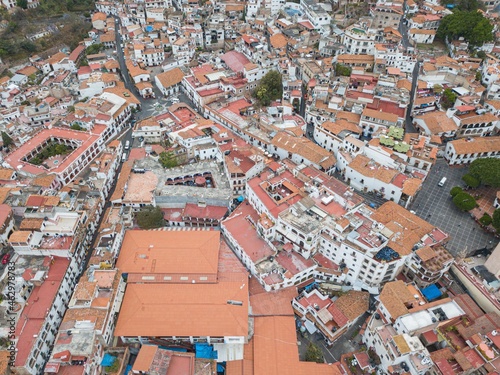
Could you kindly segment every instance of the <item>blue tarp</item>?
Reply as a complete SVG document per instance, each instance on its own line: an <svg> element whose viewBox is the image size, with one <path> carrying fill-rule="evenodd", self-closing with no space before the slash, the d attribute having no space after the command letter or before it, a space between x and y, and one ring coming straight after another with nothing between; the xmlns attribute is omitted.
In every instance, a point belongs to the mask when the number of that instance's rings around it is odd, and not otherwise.
<svg viewBox="0 0 500 375"><path fill-rule="evenodd" d="M125 371L124 375L129 375L127 374L131 371L132 367L131 365L127 365Z"/></svg>
<svg viewBox="0 0 500 375"><path fill-rule="evenodd" d="M237 199L239 202L243 202L244 200L244 196L240 195Z"/></svg>
<svg viewBox="0 0 500 375"><path fill-rule="evenodd" d="M441 297L442 294L438 287L437 288L436 284L433 284L421 290L422 293L427 300L427 301L431 301Z"/></svg>
<svg viewBox="0 0 500 375"><path fill-rule="evenodd" d="M106 353L103 358L100 366L107 367L112 365L116 359L116 357Z"/></svg>
<svg viewBox="0 0 500 375"><path fill-rule="evenodd" d="M195 353L196 351L195 358L213 359L217 359L217 352L213 350L213 346L205 343L201 343L199 344L195 344Z"/></svg>
<svg viewBox="0 0 500 375"><path fill-rule="evenodd" d="M148 32L152 32L154 30L153 26L149 25L147 26L146 27L146 31Z"/></svg>
<svg viewBox="0 0 500 375"><path fill-rule="evenodd" d="M219 364L221 363L217 364L217 372L220 373L225 373L225 365L223 364Z"/></svg>

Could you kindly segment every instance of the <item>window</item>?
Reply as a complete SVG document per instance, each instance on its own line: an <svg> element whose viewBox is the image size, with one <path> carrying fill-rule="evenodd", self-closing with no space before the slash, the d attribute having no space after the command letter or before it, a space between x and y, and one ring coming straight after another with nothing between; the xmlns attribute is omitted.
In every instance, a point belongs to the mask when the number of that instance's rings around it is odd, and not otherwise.
<svg viewBox="0 0 500 375"><path fill-rule="evenodd" d="M163 280L168 281L172 279L172 277L170 276L164 276Z"/></svg>
<svg viewBox="0 0 500 375"><path fill-rule="evenodd" d="M142 280L147 281L153 281L155 280L155 276L142 276Z"/></svg>
<svg viewBox="0 0 500 375"><path fill-rule="evenodd" d="M179 280L183 281L187 281L189 278L185 276L179 278L181 279Z"/></svg>
<svg viewBox="0 0 500 375"><path fill-rule="evenodd" d="M204 276L200 277L199 276L200 281L207 281L208 279L208 277Z"/></svg>

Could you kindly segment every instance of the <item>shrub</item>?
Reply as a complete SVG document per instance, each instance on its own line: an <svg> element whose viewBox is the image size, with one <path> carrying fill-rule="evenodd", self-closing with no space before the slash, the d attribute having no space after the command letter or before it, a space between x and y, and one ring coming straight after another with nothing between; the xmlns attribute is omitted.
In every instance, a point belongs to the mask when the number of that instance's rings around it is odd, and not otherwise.
<svg viewBox="0 0 500 375"><path fill-rule="evenodd" d="M480 183L480 180L470 174L465 174L462 178L462 179L466 184L468 186L472 188L475 188L479 187Z"/></svg>
<svg viewBox="0 0 500 375"><path fill-rule="evenodd" d="M450 191L450 195L453 197L454 197L458 194L462 192L463 192L462 188L458 186L453 187Z"/></svg>
<svg viewBox="0 0 500 375"><path fill-rule="evenodd" d="M158 228L164 226L165 222L164 223L163 213L159 207L147 206L136 213L136 218L138 226L142 229L149 229Z"/></svg>
<svg viewBox="0 0 500 375"><path fill-rule="evenodd" d="M454 196L453 201L456 207L463 211L469 211L476 207L476 200L470 195L464 192L461 192Z"/></svg>
<svg viewBox="0 0 500 375"><path fill-rule="evenodd" d="M492 220L492 224L497 231L497 232L500 231L500 209L496 209L493 213Z"/></svg>
<svg viewBox="0 0 500 375"><path fill-rule="evenodd" d="M479 220L479 223L484 226L487 226L491 224L492 222L492 218L489 214L485 213Z"/></svg>

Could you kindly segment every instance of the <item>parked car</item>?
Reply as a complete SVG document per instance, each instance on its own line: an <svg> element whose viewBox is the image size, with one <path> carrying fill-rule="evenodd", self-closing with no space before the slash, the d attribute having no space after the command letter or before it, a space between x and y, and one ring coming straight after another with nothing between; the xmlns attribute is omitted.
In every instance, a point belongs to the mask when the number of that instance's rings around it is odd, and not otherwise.
<svg viewBox="0 0 500 375"><path fill-rule="evenodd" d="M9 254L5 254L2 258L2 264L4 265L8 263L10 259L11 255Z"/></svg>

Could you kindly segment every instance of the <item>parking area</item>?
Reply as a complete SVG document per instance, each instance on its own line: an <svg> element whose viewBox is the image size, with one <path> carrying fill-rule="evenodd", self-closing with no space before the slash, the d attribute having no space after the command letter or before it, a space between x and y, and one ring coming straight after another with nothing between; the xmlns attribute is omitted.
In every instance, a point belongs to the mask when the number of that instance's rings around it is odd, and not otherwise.
<svg viewBox="0 0 500 375"><path fill-rule="evenodd" d="M461 178L467 171L467 167L451 167L442 159L438 159L426 180L412 205L411 209L415 211L418 216L424 219L448 233L451 238L446 247L455 257L459 252L466 251L468 254L484 247L492 248L497 244L498 240L492 235L484 232L468 213L459 211L453 203L449 192L452 187L457 186L465 186ZM437 185L444 176L447 179L445 185L441 187Z"/></svg>

